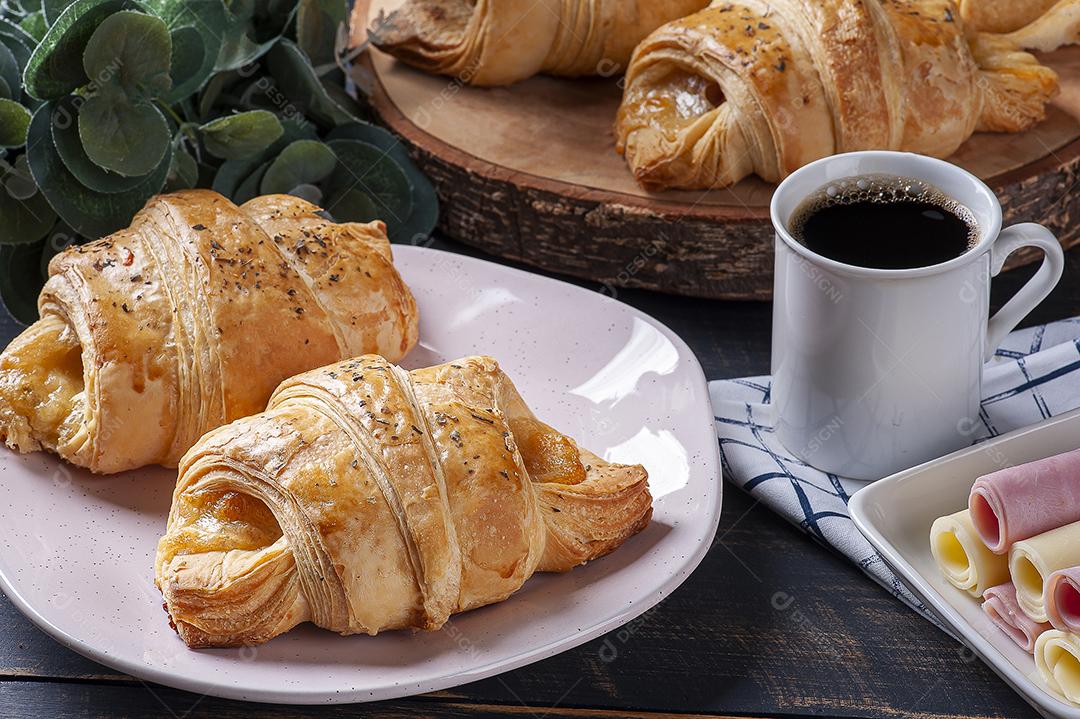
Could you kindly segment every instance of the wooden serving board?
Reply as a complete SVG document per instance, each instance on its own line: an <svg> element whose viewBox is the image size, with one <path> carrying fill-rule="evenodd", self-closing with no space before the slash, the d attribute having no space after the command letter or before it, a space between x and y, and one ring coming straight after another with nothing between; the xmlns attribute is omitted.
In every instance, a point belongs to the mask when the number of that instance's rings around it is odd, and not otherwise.
<svg viewBox="0 0 1080 719"><path fill-rule="evenodd" d="M768 204L774 186L754 177L722 190L648 192L639 187L614 149L613 121L622 94L619 77L573 80L539 76L506 88L472 88L454 79L419 72L372 48L353 74L379 120L405 140L416 163L432 178L442 202L441 229L449 236L496 255L612 286L634 286L693 296L732 299L767 299L771 293L773 235L768 217ZM1003 200L1006 224L1031 220L1048 225L1067 248L1080 237L1080 137L1080 47L1069 47L1041 57L1060 74L1062 90L1042 123L1021 135L977 133L950 159L985 180ZM354 38L360 39L368 18L398 5L400 0L359 0L353 16ZM1038 259L1037 253L1016 253L1009 267Z"/></svg>

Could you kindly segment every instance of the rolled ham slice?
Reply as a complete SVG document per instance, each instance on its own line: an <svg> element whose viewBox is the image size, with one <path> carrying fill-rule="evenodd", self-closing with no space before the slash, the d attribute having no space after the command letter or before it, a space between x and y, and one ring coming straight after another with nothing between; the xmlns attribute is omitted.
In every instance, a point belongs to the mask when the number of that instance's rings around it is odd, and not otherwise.
<svg viewBox="0 0 1080 719"><path fill-rule="evenodd" d="M994 623L999 628L1019 646L1030 654L1034 652L1036 640L1041 634L1051 628L1051 624L1036 622L1023 613L1016 599L1016 589L1011 581L987 589L983 594L984 601L982 605L983 611Z"/></svg>
<svg viewBox="0 0 1080 719"><path fill-rule="evenodd" d="M1058 630L1075 633L1080 633L1080 566L1076 566L1054 572L1047 578L1044 590L1044 602L1050 623Z"/></svg>
<svg viewBox="0 0 1080 719"><path fill-rule="evenodd" d="M975 596L981 596L985 590L1009 580L1007 559L989 551L975 532L968 509L936 519L930 530L930 547L935 560L946 579L955 586Z"/></svg>
<svg viewBox="0 0 1080 719"><path fill-rule="evenodd" d="M1069 452L1033 462L1004 469L979 477L974 483L969 498L969 508L975 527L983 541L995 554L1006 554L1013 543L1080 520L1080 449Z"/></svg>
<svg viewBox="0 0 1080 719"><path fill-rule="evenodd" d="M1080 706L1080 639L1074 634L1052 629L1041 634L1036 641L1034 655L1036 666L1040 675L1052 691L1061 696L1074 705Z"/></svg>
<svg viewBox="0 0 1080 719"><path fill-rule="evenodd" d="M1049 621L1044 600L1044 591L1048 578L1056 571L1080 565L1080 522L1075 522L1014 543L1009 554L1009 570L1016 589L1017 599L1021 608L1029 617L1038 622Z"/></svg>

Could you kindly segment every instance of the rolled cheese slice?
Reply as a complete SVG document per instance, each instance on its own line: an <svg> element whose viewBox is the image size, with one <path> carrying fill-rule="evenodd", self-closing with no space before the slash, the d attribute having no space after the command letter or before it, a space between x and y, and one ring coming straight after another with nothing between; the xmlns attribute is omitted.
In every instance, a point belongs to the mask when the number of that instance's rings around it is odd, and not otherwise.
<svg viewBox="0 0 1080 719"><path fill-rule="evenodd" d="M968 506L976 529L987 546L998 555L1007 553L1013 543L1080 520L1080 449L1029 463L1007 468L979 477L975 482L970 493Z"/></svg>
<svg viewBox="0 0 1080 719"><path fill-rule="evenodd" d="M1034 655L1036 666L1040 675L1052 691L1063 697L1072 704L1080 706L1080 639L1074 634L1052 629L1041 634L1036 641Z"/></svg>
<svg viewBox="0 0 1080 719"><path fill-rule="evenodd" d="M983 594L984 601L982 605L983 611L993 622L1000 629L1019 646L1029 653L1033 653L1036 640L1041 634L1051 628L1051 624L1036 622L1023 613L1017 602L1015 587L1011 581L985 590Z"/></svg>
<svg viewBox="0 0 1080 719"><path fill-rule="evenodd" d="M1049 621L1044 600L1044 591L1047 580L1053 572L1080 565L1080 522L1075 522L1013 544L1009 554L1009 570L1016 589L1018 603L1023 611L1036 622Z"/></svg>
<svg viewBox="0 0 1080 719"><path fill-rule="evenodd" d="M939 518L933 523L930 533L930 545L932 554L946 579L955 586L978 597L989 588L1009 580L1008 565L1005 557L995 555L987 549L976 533L968 509Z"/></svg>

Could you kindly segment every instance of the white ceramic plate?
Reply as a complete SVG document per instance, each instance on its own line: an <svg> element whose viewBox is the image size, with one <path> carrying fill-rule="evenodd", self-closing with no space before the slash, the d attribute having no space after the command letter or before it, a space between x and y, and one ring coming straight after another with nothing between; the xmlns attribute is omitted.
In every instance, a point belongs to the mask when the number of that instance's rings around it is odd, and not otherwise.
<svg viewBox="0 0 1080 719"><path fill-rule="evenodd" d="M443 630L432 633L389 632L375 637L341 637L305 624L257 649L189 651L170 628L152 579L152 556L168 512L175 474L158 468L107 478L94 477L41 454L22 457L0 448L4 501L0 503L0 587L24 614L63 644L97 661L140 678L196 692L247 700L294 703L352 702L392 698L459 685L533 662L583 643L640 615L674 590L701 561L715 533L721 509L721 469L705 380L698 362L684 342L657 321L610 298L565 283L475 259L424 248L395 246L397 264L416 295L421 313L421 345L402 363L413 368L481 352L497 357L539 416L609 460L640 462L647 468L655 501L652 524L611 555L563 575L537 575L508 601L453 617Z"/></svg>
<svg viewBox="0 0 1080 719"><path fill-rule="evenodd" d="M929 550L929 530L934 519L966 508L969 491L976 478L988 472L1076 449L1080 444L1080 410L1075 410L904 471L867 486L853 496L848 508L856 525L913 592L918 595L945 625L1044 716L1080 719L1080 710L1059 699L1039 677L1032 657L1017 646L989 620L974 598L950 585L941 575Z"/></svg>

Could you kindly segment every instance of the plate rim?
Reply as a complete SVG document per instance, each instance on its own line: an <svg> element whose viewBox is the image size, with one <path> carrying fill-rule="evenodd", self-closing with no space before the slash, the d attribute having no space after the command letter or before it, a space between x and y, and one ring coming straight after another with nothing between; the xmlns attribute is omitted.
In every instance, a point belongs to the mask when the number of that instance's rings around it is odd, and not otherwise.
<svg viewBox="0 0 1080 719"><path fill-rule="evenodd" d="M710 549L718 528L723 502L723 473L718 443L713 442L705 458L714 477L715 501L709 503L707 514L701 517L703 530L696 547L676 566L669 565L667 578L645 597L603 617L593 625L541 645L534 644L503 660L492 660L475 667L407 684L396 684L367 690L311 691L262 687L255 689L174 673L108 653L58 627L41 614L19 591L0 566L0 588L16 608L36 626L65 647L87 658L139 680L209 696L250 702L298 705L326 705L390 700L455 687L514 670L574 648L628 623L654 607L679 587L695 571ZM446 259L483 265L485 269L562 285L573 293L585 293L595 300L597 293L570 282L465 254L425 246L393 244L395 266L400 257L435 253ZM622 310L656 328L675 345L680 357L689 358L689 368L704 397L708 397L707 378L695 353L678 334L652 316L613 297L602 296L604 300L618 305ZM714 433L711 405L706 400L707 417L701 417L702 425Z"/></svg>
<svg viewBox="0 0 1080 719"><path fill-rule="evenodd" d="M894 484L919 474L934 466L951 462L1002 444L1012 442L1056 424L1080 424L1080 408L1078 408L1014 430L902 471L867 485L853 495L849 503L849 513L858 530L871 544L890 568L898 574L909 590L922 601L933 615L954 633L954 638L972 651L1020 696L1042 714L1063 719L1080 719L1080 707L1074 707L1036 685L1028 676L1012 665L991 642L974 629L904 556L873 522L868 506L879 495L886 497Z"/></svg>

